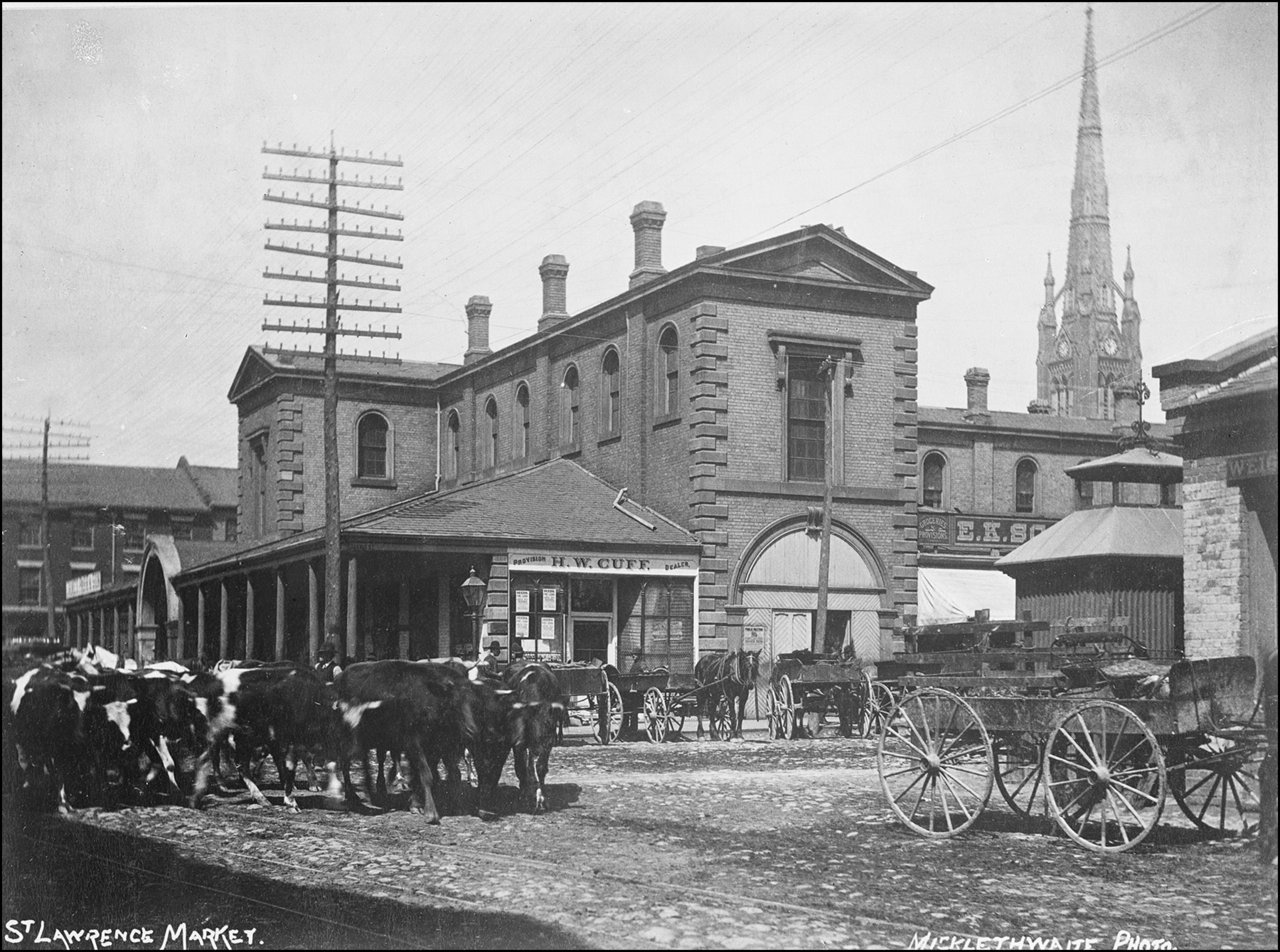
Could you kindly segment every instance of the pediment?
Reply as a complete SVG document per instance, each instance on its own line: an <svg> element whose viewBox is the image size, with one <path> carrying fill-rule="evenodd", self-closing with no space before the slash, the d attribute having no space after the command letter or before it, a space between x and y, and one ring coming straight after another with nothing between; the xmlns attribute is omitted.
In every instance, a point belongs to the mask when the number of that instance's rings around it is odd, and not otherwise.
<svg viewBox="0 0 1280 952"><path fill-rule="evenodd" d="M234 377L227 397L232 403L236 403L242 395L268 379L275 373L275 368L254 347L248 348Z"/></svg>
<svg viewBox="0 0 1280 952"><path fill-rule="evenodd" d="M771 242L767 241L742 249L739 254L718 260L715 264L726 269L837 282L854 286L879 287L911 292L927 296L933 288L910 272L895 265L851 241L841 233L824 226L815 226Z"/></svg>

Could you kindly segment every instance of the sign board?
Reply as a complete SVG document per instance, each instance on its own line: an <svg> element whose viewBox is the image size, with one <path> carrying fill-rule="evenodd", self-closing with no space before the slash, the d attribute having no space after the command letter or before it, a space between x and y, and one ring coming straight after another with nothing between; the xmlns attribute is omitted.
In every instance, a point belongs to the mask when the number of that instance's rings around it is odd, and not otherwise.
<svg viewBox="0 0 1280 952"><path fill-rule="evenodd" d="M949 513L923 513L918 516L917 535L919 543L963 551L979 548L986 550L1015 548L1044 531L1057 520L1044 518L972 515Z"/></svg>
<svg viewBox="0 0 1280 952"><path fill-rule="evenodd" d="M101 571L96 571L73 578L66 582L66 598L69 599L100 591L102 587Z"/></svg>
<svg viewBox="0 0 1280 952"><path fill-rule="evenodd" d="M541 552L514 550L509 553L509 568L511 572L557 572L594 574L671 575L696 575L698 571L697 557L669 556L635 553L612 553L572 550L562 550Z"/></svg>
<svg viewBox="0 0 1280 952"><path fill-rule="evenodd" d="M1228 482L1234 482L1261 477L1277 475L1277 451L1273 449L1268 451L1226 457L1227 477Z"/></svg>

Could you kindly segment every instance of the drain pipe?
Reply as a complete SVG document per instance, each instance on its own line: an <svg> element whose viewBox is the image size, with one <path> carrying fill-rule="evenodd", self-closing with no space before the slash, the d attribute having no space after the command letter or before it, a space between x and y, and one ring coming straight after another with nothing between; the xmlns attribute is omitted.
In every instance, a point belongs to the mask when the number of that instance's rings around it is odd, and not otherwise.
<svg viewBox="0 0 1280 952"><path fill-rule="evenodd" d="M442 460L441 437L441 415L442 409L439 394L437 397L437 413L436 417L437 427L437 453L434 491L438 492L442 477L442 471L441 466Z"/></svg>
<svg viewBox="0 0 1280 952"><path fill-rule="evenodd" d="M627 488L623 487L619 492L613 503L613 507L624 514L652 531L656 531L656 526L638 515L623 508L622 502L626 500Z"/></svg>

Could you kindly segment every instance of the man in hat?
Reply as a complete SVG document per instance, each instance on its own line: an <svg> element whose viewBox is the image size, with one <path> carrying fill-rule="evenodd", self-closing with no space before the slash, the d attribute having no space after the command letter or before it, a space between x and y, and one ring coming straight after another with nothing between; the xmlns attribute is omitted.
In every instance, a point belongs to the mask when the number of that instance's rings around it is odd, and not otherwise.
<svg viewBox="0 0 1280 952"><path fill-rule="evenodd" d="M488 675L494 677L498 676L498 665L501 659L502 647L501 643L495 639L490 644L486 650L481 656L478 663L479 667Z"/></svg>
<svg viewBox="0 0 1280 952"><path fill-rule="evenodd" d="M317 661L313 668L318 676L327 683L333 683L343 670L336 658L336 643L332 640L326 640L317 652Z"/></svg>

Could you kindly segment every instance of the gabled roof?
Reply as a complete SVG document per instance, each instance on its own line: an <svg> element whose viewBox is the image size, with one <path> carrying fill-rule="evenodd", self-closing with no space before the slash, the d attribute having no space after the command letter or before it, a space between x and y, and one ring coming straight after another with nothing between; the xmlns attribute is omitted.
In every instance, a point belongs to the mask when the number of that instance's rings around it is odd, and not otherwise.
<svg viewBox="0 0 1280 952"><path fill-rule="evenodd" d="M1116 556L1139 558L1183 558L1182 513L1180 509L1115 506L1074 512L995 562L996 567L1012 575L1029 566L1055 561Z"/></svg>
<svg viewBox="0 0 1280 952"><path fill-rule="evenodd" d="M1135 447L1114 455L1082 463L1064 470L1069 477L1097 481L1117 481L1135 483L1174 483L1182 481L1183 461L1181 457L1144 447Z"/></svg>
<svg viewBox="0 0 1280 952"><path fill-rule="evenodd" d="M51 504L64 507L111 508L142 510L162 509L180 512L204 512L210 508L197 487L181 468L135 467L86 464L49 464L49 498ZM6 502L39 503L41 496L41 467L38 461L8 460L3 462L3 497ZM222 487L228 479L233 487L236 470L211 467L196 467L212 482ZM220 488L219 495L212 500L212 505L236 505L236 495L233 489L228 498Z"/></svg>
<svg viewBox="0 0 1280 952"><path fill-rule="evenodd" d="M262 346L252 344L247 349L228 393L228 399L234 402L245 392L273 376L285 376L319 378L323 376L323 358L321 354L289 356L266 352ZM457 369L459 365L442 363L405 360L394 362L361 360L340 355L338 359L338 370L343 382L360 381L378 383L422 384L429 383Z"/></svg>
<svg viewBox="0 0 1280 952"><path fill-rule="evenodd" d="M444 493L430 493L344 522L343 532L355 535L370 534L382 537L406 536L418 540L453 540L461 538L499 542L549 542L564 546L591 545L645 547L698 546L697 538L654 510L627 500L617 503L619 491L572 461L558 459L484 482L470 484Z"/></svg>

